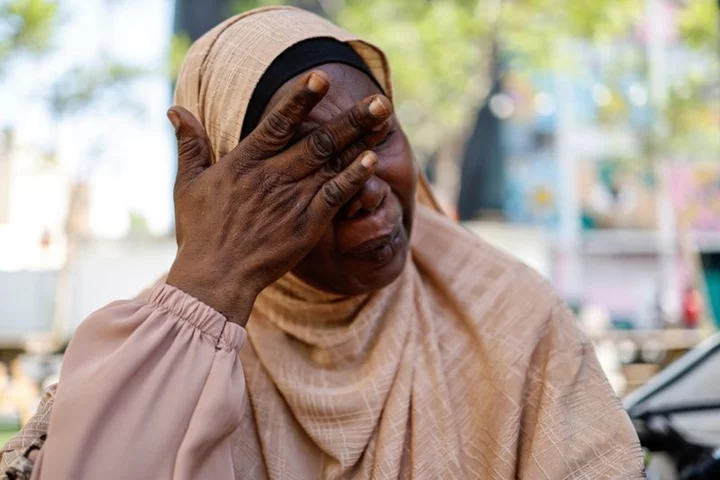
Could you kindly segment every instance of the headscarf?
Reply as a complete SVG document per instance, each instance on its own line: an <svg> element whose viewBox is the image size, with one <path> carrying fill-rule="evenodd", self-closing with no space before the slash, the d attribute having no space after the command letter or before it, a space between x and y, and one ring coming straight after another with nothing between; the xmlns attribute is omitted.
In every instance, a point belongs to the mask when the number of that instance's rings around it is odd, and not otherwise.
<svg viewBox="0 0 720 480"><path fill-rule="evenodd" d="M305 40L316 38L330 38L349 44L363 60L386 95L392 100L393 92L389 65L384 54L380 49L314 14L292 7L264 7L249 11L231 18L212 29L192 45L186 56L177 81L174 102L187 109L197 117L205 127L211 145L214 162L221 158L236 146L241 135L244 120L254 89L271 63L288 48ZM422 174L419 179L418 198L421 202L440 212L439 205Z"/></svg>
<svg viewBox="0 0 720 480"><path fill-rule="evenodd" d="M256 85L247 107L242 127L241 139L250 134L260 122L265 109L268 104L277 91L287 82L299 75L317 67L330 63L341 64L352 67L367 76L384 93L384 88L377 80L358 53L349 45L331 38L324 37L305 40L297 43L288 48L272 61Z"/></svg>
<svg viewBox="0 0 720 480"><path fill-rule="evenodd" d="M541 278L524 266L495 251L439 214L426 181L419 179L419 203L408 263L400 277L391 285L367 297L335 296L310 287L289 274L259 295L247 327L250 344L241 353L251 403L245 425L257 435L243 434L236 450L238 478L513 478L631 478L643 469L635 433L605 379L586 339L580 334L570 314ZM194 113L204 123L216 160L236 146L253 90L272 61L294 44L310 38L327 37L349 44L360 56L390 99L393 95L388 61L381 50L315 15L299 9L274 7L254 10L221 23L192 46L180 74L174 101Z"/></svg>
<svg viewBox="0 0 720 480"><path fill-rule="evenodd" d="M240 426L232 435L232 461L237 479L472 479L637 479L644 478L642 456L634 430L604 376L591 347L568 310L542 278L527 267L493 249L439 213L422 177L409 258L401 275L392 284L367 296L332 295L311 287L290 273L263 291L257 299L247 326L249 340L240 353L250 400ZM213 29L192 46L178 80L175 101L195 114L204 125L216 160L237 145L248 102L257 83L272 60L292 45L309 38L327 37L348 43L361 56L388 96L393 96L387 59L377 48L313 14L291 7L258 9L230 19ZM41 415L27 433L45 429Z"/></svg>

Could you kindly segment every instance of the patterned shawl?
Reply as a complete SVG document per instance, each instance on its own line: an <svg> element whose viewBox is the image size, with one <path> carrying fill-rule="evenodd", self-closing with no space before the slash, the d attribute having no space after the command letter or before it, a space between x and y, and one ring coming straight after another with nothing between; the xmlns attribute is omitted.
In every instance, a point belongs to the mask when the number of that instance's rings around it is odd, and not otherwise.
<svg viewBox="0 0 720 480"><path fill-rule="evenodd" d="M490 478L567 479L644 478L642 456L634 430L602 373L591 346L576 326L575 319L543 279L527 267L498 252L438 213L428 187L421 177L410 259L403 273L393 284L366 297L345 297L318 291L289 274L259 295L247 327L249 339L241 354L250 401L241 427L233 434L233 460L237 479L299 479ZM238 144L244 113L256 82L275 57L294 43L313 37L332 37L348 43L361 55L389 96L393 95L387 59L377 48L317 16L298 9L275 7L255 10L223 22L193 45L181 71L174 100L195 114L205 126L216 160ZM8 449L17 451L46 430L51 394L40 415Z"/></svg>

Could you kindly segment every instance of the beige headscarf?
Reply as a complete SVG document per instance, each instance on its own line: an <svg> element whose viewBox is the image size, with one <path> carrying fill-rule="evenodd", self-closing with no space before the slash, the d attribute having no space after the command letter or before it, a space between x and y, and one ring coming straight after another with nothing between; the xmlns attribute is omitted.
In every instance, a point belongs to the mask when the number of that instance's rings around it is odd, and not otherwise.
<svg viewBox="0 0 720 480"><path fill-rule="evenodd" d="M317 291L289 275L259 296L248 325L250 343L241 353L252 406L236 450L237 478L514 478L631 478L643 469L637 442L628 420L608 385L589 346L577 330L572 317L540 278L523 266L497 253L430 209L420 207L413 236L412 257L401 277L393 285L366 298L337 297ZM393 92L387 60L379 49L315 15L295 8L264 8L227 20L193 45L182 68L176 91L176 103L191 110L205 125L216 158L220 158L237 145L245 112L255 86L273 59L296 42L315 37L332 37L353 46L390 97ZM419 189L421 204L436 205L422 178Z"/></svg>
<svg viewBox="0 0 720 480"><path fill-rule="evenodd" d="M258 297L247 327L249 340L240 353L250 401L239 428L232 435L232 462L237 479L513 479L644 479L642 457L634 430L607 382L585 337L578 330L572 315L544 281L530 269L501 254L427 206L417 208L410 258L401 276L389 286L366 297L342 297L315 290L289 274ZM352 44L390 95L391 85L386 59L378 49L310 13L290 8L267 8L237 16L216 27L192 47L177 83L176 102L192 111L205 124L216 159L237 145L244 113L254 87L271 60L291 45L309 37L332 37ZM24 446L23 440L46 431L51 393L38 415L12 448ZM428 194L420 202L433 205Z"/></svg>
<svg viewBox="0 0 720 480"><path fill-rule="evenodd" d="M380 49L314 14L293 7L263 7L231 18L217 26L192 45L186 56L178 79L175 94L175 104L184 107L194 114L204 125L212 147L214 160L220 159L237 145L246 111L255 87L272 61L286 49L303 40L320 37L331 37L349 44L362 57L388 97L392 99L392 83L387 59ZM438 203L421 173L418 188L418 199L423 203L439 211ZM223 48L215 48L218 41Z"/></svg>

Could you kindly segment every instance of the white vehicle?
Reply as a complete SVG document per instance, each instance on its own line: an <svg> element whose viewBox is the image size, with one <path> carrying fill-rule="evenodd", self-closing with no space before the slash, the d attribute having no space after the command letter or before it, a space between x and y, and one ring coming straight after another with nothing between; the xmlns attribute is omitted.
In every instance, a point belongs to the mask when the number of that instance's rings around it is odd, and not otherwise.
<svg viewBox="0 0 720 480"><path fill-rule="evenodd" d="M720 480L720 333L708 339L625 398L624 406L636 427L642 446L651 454L647 477L651 480Z"/></svg>

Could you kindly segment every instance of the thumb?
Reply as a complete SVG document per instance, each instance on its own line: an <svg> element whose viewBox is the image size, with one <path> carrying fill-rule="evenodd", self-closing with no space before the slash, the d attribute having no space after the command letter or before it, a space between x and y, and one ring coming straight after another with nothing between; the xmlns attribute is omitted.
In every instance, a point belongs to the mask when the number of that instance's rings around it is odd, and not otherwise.
<svg viewBox="0 0 720 480"><path fill-rule="evenodd" d="M178 185L191 181L199 175L212 164L212 154L204 128L194 115L183 107L173 106L168 110L167 115L175 131L177 140L178 158L178 169L176 183Z"/></svg>

